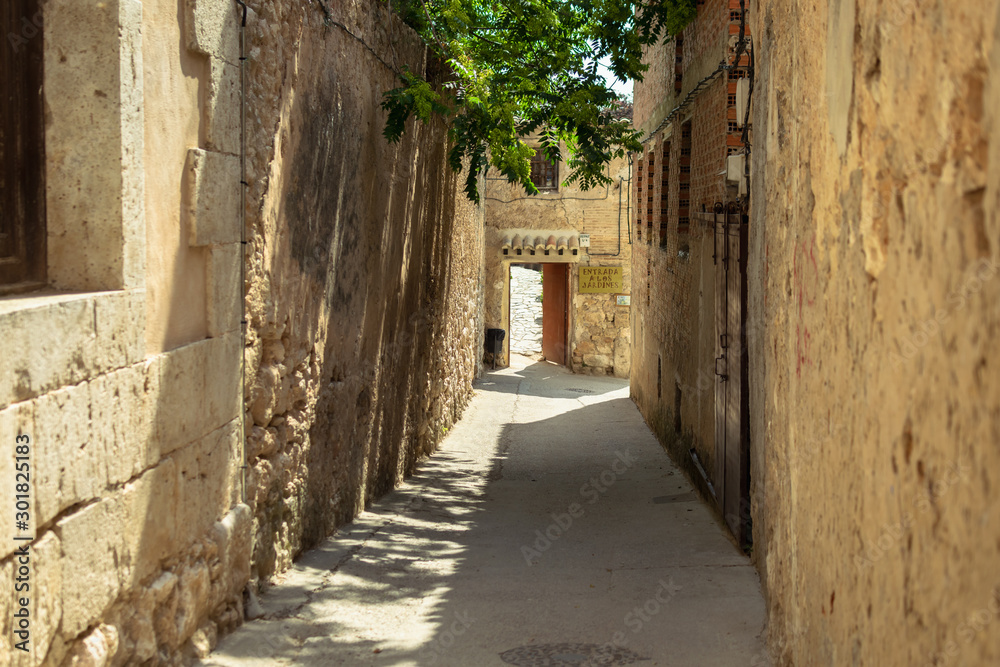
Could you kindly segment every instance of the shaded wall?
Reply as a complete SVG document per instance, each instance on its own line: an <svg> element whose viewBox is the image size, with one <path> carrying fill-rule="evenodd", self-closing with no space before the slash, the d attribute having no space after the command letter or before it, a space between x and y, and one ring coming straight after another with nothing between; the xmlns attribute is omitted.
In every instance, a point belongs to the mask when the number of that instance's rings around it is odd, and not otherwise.
<svg viewBox="0 0 1000 667"><path fill-rule="evenodd" d="M685 251L678 255L673 242L662 248L655 245L636 244L634 273L645 274L634 300L635 307L633 357L635 361L631 377L631 395L650 427L676 460L684 464L694 479L700 479L697 469L692 467L689 451L694 448L707 472L713 471L715 458L715 342L716 338L714 236L711 224L701 220L694 220L688 233L682 235ZM708 496L707 486L702 486L701 491Z"/></svg>
<svg viewBox="0 0 1000 667"><path fill-rule="evenodd" d="M770 640L780 664L985 665L1000 662L1000 513L1000 272L1000 126L1000 28L997 4L971 0L901 3L831 1L810 5L790 0L761 0L753 11L757 72L753 117L754 136L750 271L750 316L763 324L750 332L753 508L756 556L768 599Z"/></svg>
<svg viewBox="0 0 1000 667"><path fill-rule="evenodd" d="M254 513L253 578L259 581L287 567L301 550L317 543L411 473L419 458L430 453L469 400L482 346L482 212L466 200L456 175L446 166L447 130L441 121L411 125L399 145L389 145L381 135L386 115L380 109L382 92L398 85L395 70L406 64L418 72L430 67L422 42L380 3L360 1L336 5L327 16L317 3L253 2L247 30L249 50L256 55L249 68L248 117L248 293L247 390L248 502Z"/></svg>
<svg viewBox="0 0 1000 667"><path fill-rule="evenodd" d="M31 438L28 526L16 526L13 511L0 515L7 541L0 551L0 665L189 664L244 619L244 588L286 567L297 552L324 537L402 479L436 444L470 397L482 336L482 212L467 203L445 162L446 132L440 123L411 128L402 144L389 147L381 136L380 93L394 84L392 66L426 66L419 39L376 3L350 2L325 17L322 3L294 0L251 3L247 24L247 276L241 290L240 53L238 4L214 0L50 0L44 4L48 285L38 292L0 297L0 438L12 448L19 435ZM20 545L30 552L30 651L14 649L19 597L14 590ZM245 292L248 314L246 396L241 396L241 308ZM0 458L0 496L15 498L14 456Z"/></svg>
<svg viewBox="0 0 1000 667"><path fill-rule="evenodd" d="M632 187L636 204L632 227L637 230L633 254L633 360L630 386L633 400L661 442L689 474L707 500L712 500L708 484L689 453L693 449L710 478L715 471L716 315L716 266L714 254L713 210L715 203L735 200L737 193L724 174L729 152L741 150L739 134L727 121L736 114L729 95L735 94L737 72L720 72L689 98L700 82L718 69L720 62L732 63L739 30L738 0L709 0L698 6L697 18L675 39L647 48L643 60L651 66L644 81L635 83L635 124L647 133L642 154L635 155L636 173ZM687 99L686 106L665 119ZM684 137L685 125L690 128L690 139Z"/></svg>

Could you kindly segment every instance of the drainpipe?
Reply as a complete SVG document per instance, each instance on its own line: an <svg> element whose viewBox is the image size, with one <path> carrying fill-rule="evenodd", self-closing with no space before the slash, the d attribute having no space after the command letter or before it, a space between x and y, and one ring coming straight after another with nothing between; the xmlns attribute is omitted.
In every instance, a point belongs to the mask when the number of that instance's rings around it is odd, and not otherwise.
<svg viewBox="0 0 1000 667"><path fill-rule="evenodd" d="M629 172L629 176L628 180L629 184L629 189L627 195L626 222L626 226L628 234L628 242L630 246L632 244L631 227L631 183L633 179L632 175L633 159L632 154L628 153Z"/></svg>

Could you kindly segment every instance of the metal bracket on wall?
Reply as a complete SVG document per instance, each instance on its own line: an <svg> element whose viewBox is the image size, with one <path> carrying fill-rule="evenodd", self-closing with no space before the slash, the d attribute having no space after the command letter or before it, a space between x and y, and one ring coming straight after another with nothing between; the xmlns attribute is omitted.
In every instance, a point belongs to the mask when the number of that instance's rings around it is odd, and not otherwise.
<svg viewBox="0 0 1000 667"><path fill-rule="evenodd" d="M726 361L726 358L724 354L723 356L717 357L715 361L715 375L721 378L721 382L726 382L728 378L728 375L724 373L720 373L718 369L719 361Z"/></svg>

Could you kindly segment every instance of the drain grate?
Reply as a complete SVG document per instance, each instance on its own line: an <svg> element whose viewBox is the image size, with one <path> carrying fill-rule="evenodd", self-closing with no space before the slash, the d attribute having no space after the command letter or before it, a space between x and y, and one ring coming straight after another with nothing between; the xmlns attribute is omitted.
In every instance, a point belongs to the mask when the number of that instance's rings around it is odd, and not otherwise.
<svg viewBox="0 0 1000 667"><path fill-rule="evenodd" d="M646 659L627 649L610 644L558 643L521 646L507 651L500 654L501 659L506 663L523 667L560 667L564 666L587 667L610 667L618 665L629 665Z"/></svg>
<svg viewBox="0 0 1000 667"><path fill-rule="evenodd" d="M595 392L592 390L580 388L568 388L567 391L578 393L587 394L592 394Z"/></svg>

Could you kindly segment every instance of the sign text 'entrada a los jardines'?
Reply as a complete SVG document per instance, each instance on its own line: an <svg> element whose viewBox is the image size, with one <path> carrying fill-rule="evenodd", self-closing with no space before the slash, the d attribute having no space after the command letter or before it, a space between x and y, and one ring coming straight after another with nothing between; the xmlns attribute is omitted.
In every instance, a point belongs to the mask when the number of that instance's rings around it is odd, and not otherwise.
<svg viewBox="0 0 1000 667"><path fill-rule="evenodd" d="M622 267L579 267L579 293L620 293L623 289L623 280Z"/></svg>

